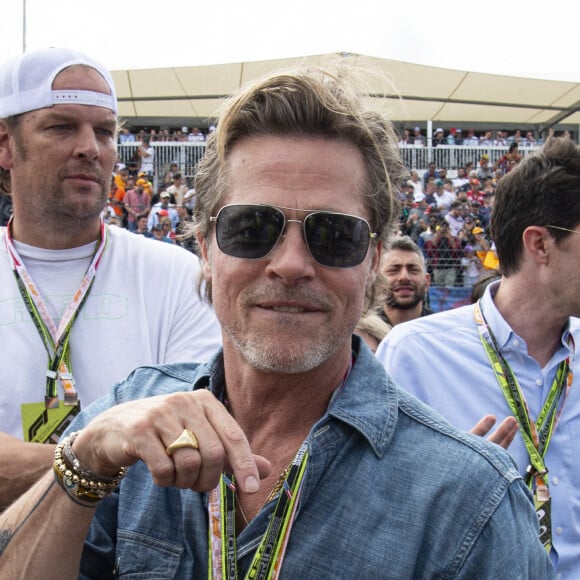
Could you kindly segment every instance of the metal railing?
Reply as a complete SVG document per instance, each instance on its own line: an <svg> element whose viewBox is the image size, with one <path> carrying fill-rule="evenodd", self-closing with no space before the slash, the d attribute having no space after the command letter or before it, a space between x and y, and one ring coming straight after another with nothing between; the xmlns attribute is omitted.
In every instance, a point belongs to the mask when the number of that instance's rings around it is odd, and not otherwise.
<svg viewBox="0 0 580 580"><path fill-rule="evenodd" d="M476 169L482 155L488 154L491 166L498 161L507 151L509 147L495 147L441 146L429 147L399 146L401 155L406 167L420 171L427 170L429 163L434 162L438 168L443 168L453 171L460 167L464 167L470 161ZM183 176L190 181L194 176L196 166L205 153L205 143L201 142L151 142L155 152L155 167L156 189L169 169L170 163L176 163ZM138 168L139 162L136 157L136 153L139 142L118 145L118 156L123 163L134 168ZM519 154L525 156L535 151L538 147L519 147Z"/></svg>
<svg viewBox="0 0 580 580"><path fill-rule="evenodd" d="M490 166L492 166L508 151L508 147L456 146L418 147L403 145L398 146L402 157L405 164L409 169L424 170L428 167L429 163L434 162L438 168L444 168L448 170L454 170L460 167L465 167L467 163L471 162L476 170L481 157L486 153L489 157ZM521 155L525 156L536 151L538 146L533 147L519 147L518 150Z"/></svg>
<svg viewBox="0 0 580 580"><path fill-rule="evenodd" d="M172 163L177 164L180 173L189 181L193 178L197 164L201 159L205 152L205 143L201 142L154 142L150 144L154 149L154 187L156 192L159 188L159 185L163 183L163 178L168 171ZM133 143L118 144L118 156L121 161L130 168L138 169L140 163L137 157L137 149L140 143L137 142Z"/></svg>

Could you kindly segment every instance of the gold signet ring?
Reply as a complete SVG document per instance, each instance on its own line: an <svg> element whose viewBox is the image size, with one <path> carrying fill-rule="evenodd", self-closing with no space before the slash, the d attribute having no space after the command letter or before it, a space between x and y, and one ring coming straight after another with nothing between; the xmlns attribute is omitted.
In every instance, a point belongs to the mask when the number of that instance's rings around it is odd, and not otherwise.
<svg viewBox="0 0 580 580"><path fill-rule="evenodd" d="M178 449L185 448L191 448L199 450L199 444L197 439L193 432L186 428L183 431L180 436L167 447L166 450L167 455L171 456L174 451Z"/></svg>

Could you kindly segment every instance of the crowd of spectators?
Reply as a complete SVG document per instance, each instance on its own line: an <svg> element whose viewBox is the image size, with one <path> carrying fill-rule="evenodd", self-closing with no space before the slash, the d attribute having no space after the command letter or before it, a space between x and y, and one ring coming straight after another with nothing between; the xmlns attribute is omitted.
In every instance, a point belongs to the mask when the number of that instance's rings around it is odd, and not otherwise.
<svg viewBox="0 0 580 580"><path fill-rule="evenodd" d="M402 210L398 233L410 236L424 252L428 269L434 286L472 286L487 271L498 267L493 242L489 237L490 218L497 181L523 159L519 148L542 146L545 137L557 134L552 129L546 135L536 136L534 132L516 130L511 134L503 130L477 132L472 128L463 133L459 127L446 131L439 127L434 131L430 143L418 127L403 130L399 145L419 147L450 145L487 148L498 147L508 148L492 162L488 153L482 151L474 161L457 168L438 167L435 162L430 162L426 170L412 169L400 188ZM150 144L156 142L205 142L207 135L200 129L183 127L179 130L141 130L132 132L127 128L120 130L119 143L137 143L140 157L136 163L118 163L112 184L110 199L104 214L105 219L148 237L182 245L195 252L194 242L183 238L181 234L195 204L195 191L176 163L170 163L153 178L155 149ZM568 131L563 131L564 136L573 138Z"/></svg>
<svg viewBox="0 0 580 580"><path fill-rule="evenodd" d="M102 215L106 223L126 228L136 234L157 240L181 246L192 252L196 251L195 241L184 234L195 204L195 191L179 171L177 164L171 163L162 179L156 180L160 184L155 192L153 176L151 172L142 169L148 166L141 163L137 170L133 165L126 165L118 160L115 166L108 201Z"/></svg>
<svg viewBox="0 0 580 580"><path fill-rule="evenodd" d="M428 270L434 286L472 286L486 270L495 270L498 266L493 244L489 237L490 218L494 199L495 188L499 179L522 159L516 143L497 163L491 164L487 154L481 155L476 166L470 163L452 172L431 163L421 176L417 170L412 169L400 189L400 198L402 209L399 224L399 235L409 235L422 250L425 256Z"/></svg>
<svg viewBox="0 0 580 580"><path fill-rule="evenodd" d="M549 136L561 136L572 138L571 134L568 130L557 132L552 128L538 136L531 130L526 131L525 136L519 128L510 134L505 130L499 130L495 131L487 130L477 133L474 128L470 128L464 133L461 128L452 127L446 132L442 127L436 127L431 137L431 147L441 146L492 147L508 147L515 143L520 147L540 147ZM429 144L427 138L417 126L412 129L404 128L399 141L399 146L425 147Z"/></svg>
<svg viewBox="0 0 580 580"><path fill-rule="evenodd" d="M202 129L195 127L189 129L186 125L179 129L148 129L144 128L137 130L132 130L128 127L124 127L120 129L118 138L119 144L134 143L141 142L145 137L151 142L191 142L204 143L207 135ZM207 130L208 133L214 130L216 126L212 125Z"/></svg>

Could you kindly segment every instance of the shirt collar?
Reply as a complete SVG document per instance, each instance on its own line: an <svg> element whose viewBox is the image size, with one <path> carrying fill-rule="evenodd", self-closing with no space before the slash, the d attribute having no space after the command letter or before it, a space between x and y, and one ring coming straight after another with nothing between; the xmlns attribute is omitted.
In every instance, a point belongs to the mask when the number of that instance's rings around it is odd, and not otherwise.
<svg viewBox="0 0 580 580"><path fill-rule="evenodd" d="M502 280L498 280L488 285L481 299L481 308L486 321L493 333L495 339L500 350L507 349L510 342L516 339L522 344L526 342L514 332L505 320L495 305L494 297ZM568 343L570 332L570 317L561 336L561 344L564 348L567 355L572 349ZM557 352L556 355L560 356Z"/></svg>

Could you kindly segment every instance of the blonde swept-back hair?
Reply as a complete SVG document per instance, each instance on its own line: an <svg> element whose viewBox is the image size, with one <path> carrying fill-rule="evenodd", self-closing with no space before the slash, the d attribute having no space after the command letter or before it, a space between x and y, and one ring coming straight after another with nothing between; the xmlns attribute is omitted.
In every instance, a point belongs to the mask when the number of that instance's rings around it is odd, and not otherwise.
<svg viewBox="0 0 580 580"><path fill-rule="evenodd" d="M202 238L207 238L210 231L210 217L216 213L227 192L227 164L228 156L233 147L245 138L264 136L316 137L342 141L353 145L361 152L367 168L367 181L364 193L369 212L371 228L377 235L378 240L385 241L390 237L393 223L398 214L398 204L395 190L399 185L405 172L398 150L396 135L391 123L384 116L368 106L368 102L359 94L351 76L342 71L335 73L319 69L308 68L290 72L276 73L254 83L238 92L227 102L216 129L207 140L205 156L198 165L195 178L196 203L193 215L193 233ZM367 291L367 308L374 303L374 288ZM206 298L211 302L211 287L208 283L205 292Z"/></svg>

